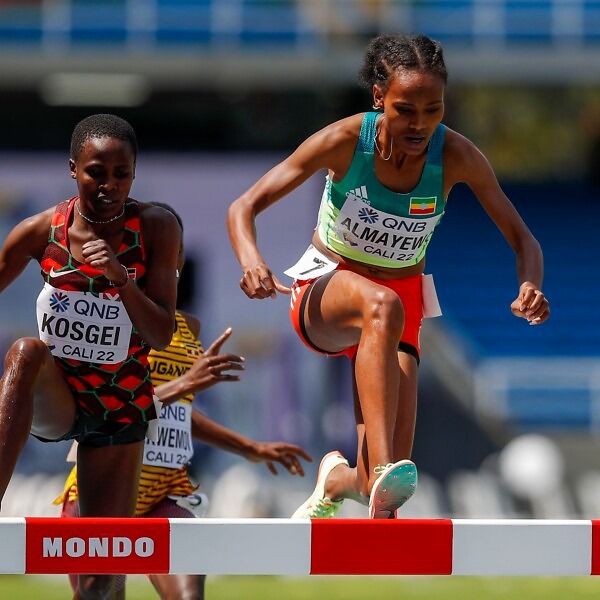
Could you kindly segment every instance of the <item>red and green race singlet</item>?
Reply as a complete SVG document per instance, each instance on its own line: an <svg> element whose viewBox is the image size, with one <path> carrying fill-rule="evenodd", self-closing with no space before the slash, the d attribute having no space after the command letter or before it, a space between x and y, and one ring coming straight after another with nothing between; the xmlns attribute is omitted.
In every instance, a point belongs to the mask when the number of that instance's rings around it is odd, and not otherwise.
<svg viewBox="0 0 600 600"><path fill-rule="evenodd" d="M148 354L150 349L132 325L116 288L100 271L75 259L69 249L68 228L72 220L74 205L79 198L75 197L57 205L52 221L48 242L41 261L41 271L45 284L37 299L37 312L39 336L48 346L76 401L84 412L107 420L125 423L146 422L156 417L152 396L153 389L148 366ZM146 256L140 228L139 204L130 198L125 204L125 221L123 238L116 255L136 285L144 290Z"/></svg>

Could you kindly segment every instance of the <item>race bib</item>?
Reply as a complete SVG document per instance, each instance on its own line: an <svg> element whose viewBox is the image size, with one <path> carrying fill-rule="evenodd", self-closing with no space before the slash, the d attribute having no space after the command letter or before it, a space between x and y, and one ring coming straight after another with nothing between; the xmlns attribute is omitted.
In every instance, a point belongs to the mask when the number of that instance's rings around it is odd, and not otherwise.
<svg viewBox="0 0 600 600"><path fill-rule="evenodd" d="M420 259L424 254L430 239L437 224L442 215L441 214L428 218L412 218L395 215L375 209L352 194L349 194L340 211L333 226L336 235L348 247L360 252L394 261L403 262Z"/></svg>
<svg viewBox="0 0 600 600"><path fill-rule="evenodd" d="M53 287L46 282L37 299L36 308L39 337L47 345L54 356L93 363L108 364L116 364L122 362L127 358L132 328L131 321L122 302L111 299L104 299L85 292L62 290Z"/></svg>
<svg viewBox="0 0 600 600"><path fill-rule="evenodd" d="M192 407L189 402L178 401L168 405L163 404L158 421L158 430L156 439L152 440L146 438L145 442L143 463L147 465L171 468L179 468L187 464L193 456L193 446L191 434L191 419Z"/></svg>
<svg viewBox="0 0 600 600"><path fill-rule="evenodd" d="M319 251L311 244L299 260L291 267L284 271L285 274L296 280L306 280L315 278L335 270L338 263L332 260Z"/></svg>

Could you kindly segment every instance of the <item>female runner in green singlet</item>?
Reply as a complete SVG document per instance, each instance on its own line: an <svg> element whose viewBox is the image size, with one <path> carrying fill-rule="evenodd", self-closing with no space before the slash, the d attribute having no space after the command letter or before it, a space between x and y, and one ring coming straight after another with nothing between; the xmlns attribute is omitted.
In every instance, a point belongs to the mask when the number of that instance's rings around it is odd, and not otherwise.
<svg viewBox="0 0 600 600"><path fill-rule="evenodd" d="M456 183L467 183L515 253L518 287L510 311L535 326L549 318L549 303L541 290L543 275L543 255L539 244L501 188L488 161L472 142L442 124L447 73L440 44L423 35L380 35L369 43L359 76L372 95L373 107L378 114L362 113L339 120L316 132L231 204L228 214L228 226L231 243L242 268L241 288L249 298L262 299L292 293L291 317L301 339L315 351L331 355L346 354L353 362L353 383L358 444L356 466L350 467L348 460L335 450L323 458L314 491L293 516L303 518L333 517L346 497L368 504L370 518L394 518L397 509L413 494L417 483L416 467L411 461L417 405L417 373L421 319L437 301L424 273L426 247L446 207L446 198ZM255 217L321 170L327 171L326 186L311 246L299 263L286 272L296 280L290 290L273 274L257 246Z"/></svg>

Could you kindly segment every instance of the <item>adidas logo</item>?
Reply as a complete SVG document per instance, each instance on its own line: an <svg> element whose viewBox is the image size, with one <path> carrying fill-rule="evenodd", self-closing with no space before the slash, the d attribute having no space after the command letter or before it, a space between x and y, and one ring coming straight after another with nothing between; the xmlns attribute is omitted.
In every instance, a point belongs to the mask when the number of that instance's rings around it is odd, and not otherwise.
<svg viewBox="0 0 600 600"><path fill-rule="evenodd" d="M367 200L368 198L367 189L365 185L358 187L353 190L349 192L359 199Z"/></svg>

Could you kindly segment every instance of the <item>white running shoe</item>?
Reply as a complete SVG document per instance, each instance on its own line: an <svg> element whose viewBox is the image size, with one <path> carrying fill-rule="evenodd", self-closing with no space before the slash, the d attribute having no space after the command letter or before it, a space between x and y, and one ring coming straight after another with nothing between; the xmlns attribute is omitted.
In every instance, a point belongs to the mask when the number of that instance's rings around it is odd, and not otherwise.
<svg viewBox="0 0 600 600"><path fill-rule="evenodd" d="M416 490L418 479L416 465L411 461L407 459L375 467L374 472L380 474L371 491L369 503L369 519L391 519L396 518L396 510L409 500Z"/></svg>
<svg viewBox="0 0 600 600"><path fill-rule="evenodd" d="M316 487L311 495L293 514L291 518L313 519L330 518L336 514L343 503L343 499L338 501L334 501L326 497L324 489L327 478L334 468L342 464L349 466L348 461L336 450L325 455L321 461L318 472Z"/></svg>

